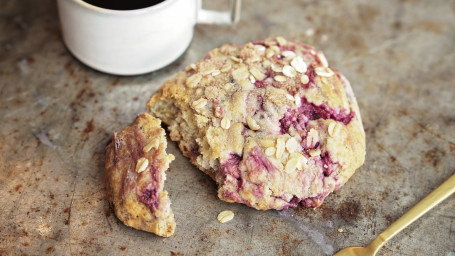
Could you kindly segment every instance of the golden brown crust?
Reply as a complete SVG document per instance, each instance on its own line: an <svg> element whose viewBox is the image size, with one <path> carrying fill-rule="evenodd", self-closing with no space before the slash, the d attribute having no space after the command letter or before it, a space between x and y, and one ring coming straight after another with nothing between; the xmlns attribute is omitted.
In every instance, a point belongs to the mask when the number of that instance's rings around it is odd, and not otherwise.
<svg viewBox="0 0 455 256"><path fill-rule="evenodd" d="M173 158L172 154L168 156L165 151L167 144L164 131L160 126L161 121L144 112L137 117L135 122L114 135L113 141L108 145L106 153L105 174L108 198L118 218L126 225L138 229L154 233L160 236L167 237L173 235L175 228L174 216L170 206L170 201L167 192L163 190L165 177L165 172Z"/></svg>
<svg viewBox="0 0 455 256"><path fill-rule="evenodd" d="M209 52L207 56L166 82L151 98L147 104L148 111L168 124L171 139L178 142L181 150L197 167L217 181L219 187L218 196L225 201L244 203L257 209L281 209L294 206L299 202L305 206L319 206L327 195L344 184L363 163L365 156L365 136L356 102L346 92L351 90L347 80L337 71L330 67L323 53L309 46L277 37L242 45L224 45Z"/></svg>

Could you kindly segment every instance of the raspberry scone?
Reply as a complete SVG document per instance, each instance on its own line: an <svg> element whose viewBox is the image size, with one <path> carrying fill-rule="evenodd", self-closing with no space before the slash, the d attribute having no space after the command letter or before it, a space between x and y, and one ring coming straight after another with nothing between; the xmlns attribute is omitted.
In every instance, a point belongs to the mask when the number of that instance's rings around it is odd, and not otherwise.
<svg viewBox="0 0 455 256"><path fill-rule="evenodd" d="M242 203L257 209L285 209L300 204L306 207L318 207L327 195L342 186L363 163L365 156L365 136L358 108L347 80L336 70L330 67L323 53L309 46L277 37L240 46L228 44L213 50L203 59L187 68L168 81L147 103L148 111L168 125L171 139L178 142L181 150L195 165L218 183L218 197L225 201Z"/></svg>
<svg viewBox="0 0 455 256"><path fill-rule="evenodd" d="M133 124L114 134L113 141L108 145L106 153L105 173L108 198L118 218L126 225L138 229L154 233L160 236L169 237L174 233L175 227L174 215L170 207L170 201L167 191L163 191L164 182L166 178L165 172L174 158L171 154L166 154L165 150L167 143L164 130L160 127L161 121L144 112L138 116Z"/></svg>

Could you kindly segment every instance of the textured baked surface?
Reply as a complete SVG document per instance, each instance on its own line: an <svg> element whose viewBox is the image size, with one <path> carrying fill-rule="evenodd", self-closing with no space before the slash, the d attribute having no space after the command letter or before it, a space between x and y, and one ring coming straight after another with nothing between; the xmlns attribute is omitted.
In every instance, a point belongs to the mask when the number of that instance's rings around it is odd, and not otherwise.
<svg viewBox="0 0 455 256"><path fill-rule="evenodd" d="M174 215L170 207L170 201L167 191L163 191L164 181L166 177L165 172L168 168L170 162L174 159L174 155L168 155L165 151L167 144L164 130L160 127L161 121L144 112L138 116L133 124L114 134L113 141L108 145L106 153L105 176L106 177L108 198L118 218L126 225L138 229L154 233L160 236L167 237L173 235L175 228Z"/></svg>
<svg viewBox="0 0 455 256"><path fill-rule="evenodd" d="M213 50L204 58L169 80L147 103L148 111L168 125L171 139L178 142L181 150L195 165L218 183L218 197L225 201L243 203L257 209L283 209L301 204L306 207L318 207L328 194L342 186L363 163L365 156L365 135L356 103L348 97L346 91L351 91L348 81L338 72L329 66L327 60L321 52L309 46L278 37L241 45L226 45Z"/></svg>

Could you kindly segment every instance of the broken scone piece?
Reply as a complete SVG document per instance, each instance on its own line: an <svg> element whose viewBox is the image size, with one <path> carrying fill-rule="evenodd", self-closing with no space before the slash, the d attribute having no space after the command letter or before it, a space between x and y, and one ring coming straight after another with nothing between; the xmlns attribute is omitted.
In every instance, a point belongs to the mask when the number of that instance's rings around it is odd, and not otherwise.
<svg viewBox="0 0 455 256"><path fill-rule="evenodd" d="M342 186L363 163L365 158L365 136L358 107L347 79L329 64L323 53L311 46L277 37L245 44L241 46L228 44L210 51L206 57L189 66L185 70L166 82L162 88L147 103L148 111L168 125L171 139L178 142L183 154L190 158L191 162L217 182L219 198L226 201L242 203L257 209L285 209L300 204L305 207L316 207L322 204L325 197Z"/></svg>
<svg viewBox="0 0 455 256"><path fill-rule="evenodd" d="M170 201L167 191L163 190L164 182L166 178L165 172L174 156L165 152L167 143L164 130L160 127L161 121L144 112L138 116L133 124L114 134L113 141L108 145L106 153L105 175L107 184L108 199L113 207L118 218L126 225L138 229L154 233L160 236L169 237L174 233L175 227L174 215L170 207Z"/></svg>

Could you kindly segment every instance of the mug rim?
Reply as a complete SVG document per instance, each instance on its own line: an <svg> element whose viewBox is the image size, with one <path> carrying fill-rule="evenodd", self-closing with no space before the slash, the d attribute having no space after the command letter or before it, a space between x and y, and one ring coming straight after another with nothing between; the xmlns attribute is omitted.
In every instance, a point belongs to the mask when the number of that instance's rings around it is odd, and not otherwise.
<svg viewBox="0 0 455 256"><path fill-rule="evenodd" d="M117 10L104 8L93 5L82 0L72 0L72 1L81 6L90 10L108 14L125 15L137 14L139 13L146 12L152 10L157 10L161 9L174 2L178 0L164 0L161 2L157 4L148 7L136 9L128 10Z"/></svg>

